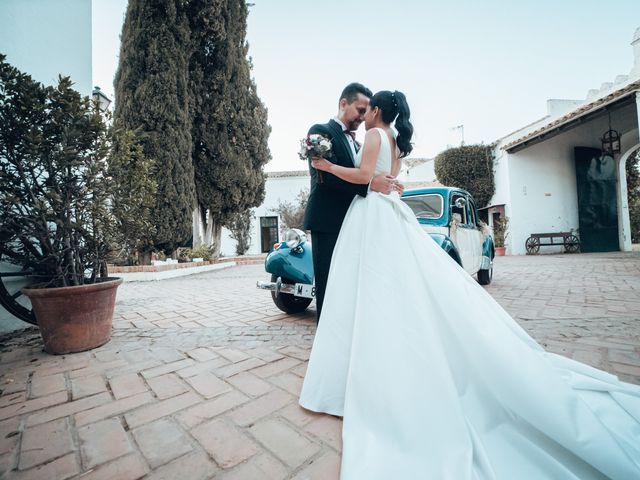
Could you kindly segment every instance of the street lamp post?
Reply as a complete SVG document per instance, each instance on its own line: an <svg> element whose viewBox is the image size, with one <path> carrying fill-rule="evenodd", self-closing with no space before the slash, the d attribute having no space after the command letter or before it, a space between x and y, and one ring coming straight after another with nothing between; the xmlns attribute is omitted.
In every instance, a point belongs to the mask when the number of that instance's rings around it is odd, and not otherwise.
<svg viewBox="0 0 640 480"><path fill-rule="evenodd" d="M101 112L106 112L108 108L111 103L111 101L101 90L99 86L95 86L92 95L93 100L97 103L98 107Z"/></svg>

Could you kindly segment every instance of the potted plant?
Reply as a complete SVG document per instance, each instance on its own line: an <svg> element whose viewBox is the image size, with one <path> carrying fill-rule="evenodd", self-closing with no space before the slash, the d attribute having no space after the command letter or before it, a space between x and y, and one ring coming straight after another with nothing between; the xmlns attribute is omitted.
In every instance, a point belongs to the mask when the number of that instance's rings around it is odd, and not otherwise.
<svg viewBox="0 0 640 480"><path fill-rule="evenodd" d="M505 216L494 220L493 225L493 232L495 248L495 252L497 256L504 256L506 250L505 241L508 234L508 227L509 219Z"/></svg>
<svg viewBox="0 0 640 480"><path fill-rule="evenodd" d="M102 345L110 339L116 292L122 280L107 277L106 258L118 237L120 224L114 213L114 206L122 200L114 197L115 186L107 160L114 145L113 132L93 102L73 89L69 78L60 78L58 85L45 87L5 62L5 57L0 54L0 211L4 212L0 232L0 258L28 272L34 283L22 291L30 300L47 352L58 354L82 351Z"/></svg>

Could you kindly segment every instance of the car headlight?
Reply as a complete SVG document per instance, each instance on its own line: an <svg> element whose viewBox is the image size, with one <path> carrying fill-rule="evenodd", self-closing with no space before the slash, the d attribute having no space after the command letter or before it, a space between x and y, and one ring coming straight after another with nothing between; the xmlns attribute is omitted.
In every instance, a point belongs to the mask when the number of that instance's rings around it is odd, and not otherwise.
<svg viewBox="0 0 640 480"><path fill-rule="evenodd" d="M290 229L285 232L284 237L284 241L289 248L293 249L305 243L307 239L306 233L298 229Z"/></svg>

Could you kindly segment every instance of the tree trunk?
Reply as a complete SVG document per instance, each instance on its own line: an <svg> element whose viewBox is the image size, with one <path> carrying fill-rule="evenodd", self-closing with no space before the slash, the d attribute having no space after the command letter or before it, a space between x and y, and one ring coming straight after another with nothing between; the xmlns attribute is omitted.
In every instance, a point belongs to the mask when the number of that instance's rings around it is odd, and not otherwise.
<svg viewBox="0 0 640 480"><path fill-rule="evenodd" d="M214 258L218 258L220 254L221 242L221 234L222 226L220 222L214 220L210 212L207 212L207 227L205 237L205 241L207 245L214 248L213 254Z"/></svg>
<svg viewBox="0 0 640 480"><path fill-rule="evenodd" d="M100 278L108 278L108 269L106 261L101 261L100 264Z"/></svg>
<svg viewBox="0 0 640 480"><path fill-rule="evenodd" d="M194 209L192 213L192 228L193 234L192 247L196 248L202 245L205 241L205 230L206 226L203 221L204 216L202 212L202 207L196 203Z"/></svg>
<svg viewBox="0 0 640 480"><path fill-rule="evenodd" d="M149 251L145 251L143 252L138 252L138 264L141 265L151 265L151 252Z"/></svg>

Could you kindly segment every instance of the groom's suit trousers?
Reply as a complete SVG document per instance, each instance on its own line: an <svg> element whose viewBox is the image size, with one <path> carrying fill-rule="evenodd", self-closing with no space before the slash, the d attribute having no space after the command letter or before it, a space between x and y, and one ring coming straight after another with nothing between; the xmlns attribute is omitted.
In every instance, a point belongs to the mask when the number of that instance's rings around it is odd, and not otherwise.
<svg viewBox="0 0 640 480"><path fill-rule="evenodd" d="M315 279L317 320L320 321L320 317L331 263L331 259L339 234L338 232L321 232L311 231L312 243L313 263Z"/></svg>

